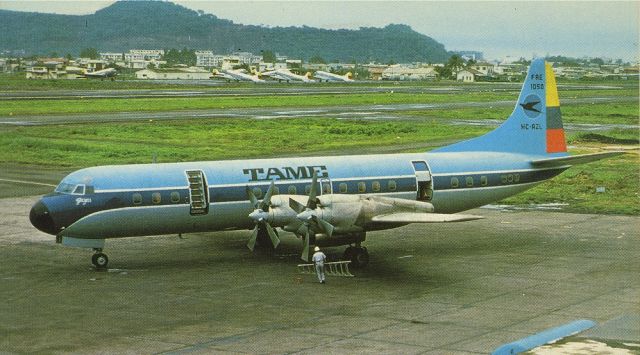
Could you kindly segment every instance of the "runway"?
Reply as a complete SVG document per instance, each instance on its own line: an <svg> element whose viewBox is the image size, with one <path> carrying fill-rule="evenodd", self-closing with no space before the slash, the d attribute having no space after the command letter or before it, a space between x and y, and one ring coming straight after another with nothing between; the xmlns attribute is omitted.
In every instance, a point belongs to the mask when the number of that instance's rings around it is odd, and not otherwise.
<svg viewBox="0 0 640 355"><path fill-rule="evenodd" d="M170 111L146 111L138 112L134 111L122 112L52 115L36 115L0 116L0 125L13 125L22 126L58 124L71 124L93 122L115 122L145 120L207 119L227 118L242 119L274 119L311 117L320 118L325 117L344 119L386 120L407 119L407 117L398 114L404 112L445 109L478 108L510 107L514 105L514 100L506 100L502 101L429 103L417 104L391 104L342 106L338 105L332 106L280 107L230 108ZM596 97L592 98L568 99L562 101L564 105L601 103L634 102L638 99L634 97ZM486 124L493 125L488 120Z"/></svg>
<svg viewBox="0 0 640 355"><path fill-rule="evenodd" d="M469 212L486 216L484 220L456 224L416 225L368 234L366 244L372 257L368 268L355 271L356 278L329 278L326 285L317 284L312 276L296 274L300 244L295 238L285 238L274 256L262 251L254 255L244 247L250 232L244 231L167 236L108 240L106 247L112 269L99 273L90 268L90 251L55 245L52 236L44 235L29 225L28 211L36 196L20 196L1 200L0 264L0 351L11 353L123 353L180 354L205 353L249 354L269 353L306 354L346 353L459 354L486 354L500 345L578 319L590 319L599 323L590 336L609 343L640 343L640 263L640 217L587 215L540 211L506 212L493 209L480 209ZM326 249L330 261L339 258L343 248Z"/></svg>
<svg viewBox="0 0 640 355"><path fill-rule="evenodd" d="M23 91L6 91L0 92L0 100L44 100L102 98L147 98L178 97L210 97L243 96L296 95L346 94L395 92L400 93L453 93L463 91L467 92L490 91L511 91L517 93L520 89L522 83L499 83L449 84L431 83L423 84L402 83L390 81L360 81L352 84L330 83L320 83L309 85L297 83L269 83L265 84L233 83L229 85L225 82L218 81L190 80L156 80L152 81L141 81L145 83L176 86L175 88L153 89L61 90ZM564 90L619 90L631 86L626 84L614 85L594 85L560 84L559 89Z"/></svg>

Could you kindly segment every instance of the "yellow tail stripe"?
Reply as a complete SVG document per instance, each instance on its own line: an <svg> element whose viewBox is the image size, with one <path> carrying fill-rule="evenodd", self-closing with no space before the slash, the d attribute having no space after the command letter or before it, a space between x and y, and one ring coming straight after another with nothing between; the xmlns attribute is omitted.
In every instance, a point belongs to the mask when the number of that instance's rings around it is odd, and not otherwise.
<svg viewBox="0 0 640 355"><path fill-rule="evenodd" d="M546 92L546 107L558 107L560 106L555 77L553 70L550 64L545 62Z"/></svg>

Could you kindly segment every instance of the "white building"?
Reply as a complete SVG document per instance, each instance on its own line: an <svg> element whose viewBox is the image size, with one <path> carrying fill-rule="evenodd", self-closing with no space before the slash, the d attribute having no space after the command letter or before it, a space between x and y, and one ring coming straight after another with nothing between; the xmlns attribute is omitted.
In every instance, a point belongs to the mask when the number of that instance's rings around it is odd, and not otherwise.
<svg viewBox="0 0 640 355"><path fill-rule="evenodd" d="M482 75L479 72L473 69L463 69L456 74L456 77L457 81L468 82L475 82L478 75Z"/></svg>
<svg viewBox="0 0 640 355"><path fill-rule="evenodd" d="M438 78L438 74L433 67L418 67L416 68L398 64L399 65L393 65L388 67L382 71L381 76L381 80L398 80L402 81L407 80L434 80Z"/></svg>
<svg viewBox="0 0 640 355"><path fill-rule="evenodd" d="M101 59L108 62L120 62L124 59L124 54L122 53L115 53L107 52L105 53L99 53Z"/></svg>
<svg viewBox="0 0 640 355"><path fill-rule="evenodd" d="M186 68L175 68L153 69L144 69L136 72L135 74L137 79L147 79L180 80L206 80L210 79L211 73L204 69L196 67L190 67Z"/></svg>
<svg viewBox="0 0 640 355"><path fill-rule="evenodd" d="M196 57L196 66L201 67L218 67L222 65L224 59L224 55L216 55L211 51L195 51Z"/></svg>
<svg viewBox="0 0 640 355"><path fill-rule="evenodd" d="M125 62L130 62L136 60L160 60L165 54L164 50L147 50L133 49L124 54L124 58Z"/></svg>
<svg viewBox="0 0 640 355"><path fill-rule="evenodd" d="M477 71L477 72L481 73L485 76L493 76L494 72L494 65L486 62L478 62L478 63L471 65L470 68Z"/></svg>

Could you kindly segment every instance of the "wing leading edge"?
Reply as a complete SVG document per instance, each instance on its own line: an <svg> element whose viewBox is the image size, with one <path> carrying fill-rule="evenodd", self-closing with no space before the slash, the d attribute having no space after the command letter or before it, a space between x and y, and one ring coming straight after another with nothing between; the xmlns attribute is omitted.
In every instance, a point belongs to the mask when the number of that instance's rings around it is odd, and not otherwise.
<svg viewBox="0 0 640 355"><path fill-rule="evenodd" d="M383 223L436 223L459 222L483 219L484 217L475 215L455 214L424 213L411 212L402 212L398 213L394 213L375 216L372 218L372 222Z"/></svg>

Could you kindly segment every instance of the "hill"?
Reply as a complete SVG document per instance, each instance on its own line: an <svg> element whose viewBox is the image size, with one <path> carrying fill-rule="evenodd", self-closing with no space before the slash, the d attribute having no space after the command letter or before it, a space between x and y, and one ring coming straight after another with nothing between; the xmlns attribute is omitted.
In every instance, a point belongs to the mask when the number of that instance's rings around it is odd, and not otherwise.
<svg viewBox="0 0 640 355"><path fill-rule="evenodd" d="M387 61L408 62L416 61L429 62L444 62L449 56L443 45L429 37L414 31L407 25L389 25L383 28L361 28L357 30L328 30L309 27L280 27L270 28L259 26L237 24L200 11L194 11L169 2L151 1L121 1L90 15L63 15L0 10L0 50L16 50L23 49L29 54L48 55L53 52L62 55L69 53L76 55L84 48L93 47L103 51L123 52L132 49L165 49L172 48L211 49L219 54L240 50L258 54L263 49L306 60L317 55L329 60Z"/></svg>

